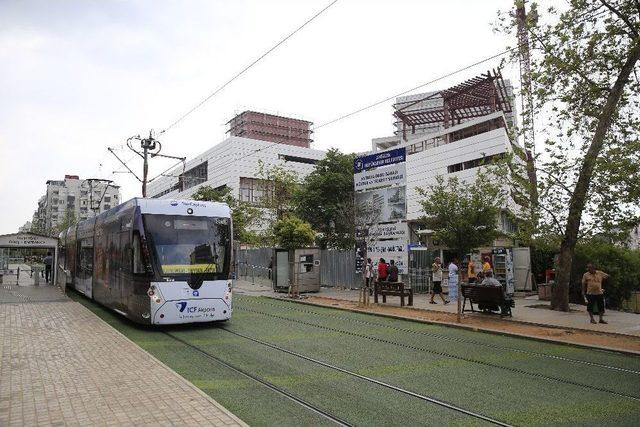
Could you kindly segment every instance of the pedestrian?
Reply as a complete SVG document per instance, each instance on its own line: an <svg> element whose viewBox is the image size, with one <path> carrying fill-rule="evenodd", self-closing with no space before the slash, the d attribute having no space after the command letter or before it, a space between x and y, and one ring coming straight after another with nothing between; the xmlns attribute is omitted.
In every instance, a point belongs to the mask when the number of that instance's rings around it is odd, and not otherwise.
<svg viewBox="0 0 640 427"><path fill-rule="evenodd" d="M484 258L484 262L482 266L482 272L485 273L489 270L492 270L492 267L490 263L490 258L489 256L485 256Z"/></svg>
<svg viewBox="0 0 640 427"><path fill-rule="evenodd" d="M468 276L468 283L471 284L475 284L477 281L477 269L478 269L470 255L468 258L468 266L467 270Z"/></svg>
<svg viewBox="0 0 640 427"><path fill-rule="evenodd" d="M385 258L380 258L377 268L377 278L378 282L385 281L387 280L388 274L388 267L384 259Z"/></svg>
<svg viewBox="0 0 640 427"><path fill-rule="evenodd" d="M448 304L450 301L446 300L442 294L442 284L441 286L442 278L442 268L440 258L436 257L433 264L431 268L432 280L432 288L431 293L430 304L438 304L434 300L435 295L438 294L442 300L443 304Z"/></svg>
<svg viewBox="0 0 640 427"><path fill-rule="evenodd" d="M47 252L47 256L44 257L43 262L45 266L45 282L48 283L50 282L51 276L53 259L51 255L51 251Z"/></svg>
<svg viewBox="0 0 640 427"><path fill-rule="evenodd" d="M272 279L273 263L273 257L271 257L270 260L268 267L268 279L270 280Z"/></svg>
<svg viewBox="0 0 640 427"><path fill-rule="evenodd" d="M388 274L388 281L391 282L398 282L398 278L399 272L398 268L395 264L395 260L390 260L390 264Z"/></svg>
<svg viewBox="0 0 640 427"><path fill-rule="evenodd" d="M458 298L458 259L454 258L451 262L448 267L448 295L450 300Z"/></svg>
<svg viewBox="0 0 640 427"><path fill-rule="evenodd" d="M587 272L584 273L582 279L582 293L587 305L587 310L592 324L598 323L594 319L594 314L599 314L599 323L603 324L607 324L603 317L605 311L603 290L602 285L603 280L607 279L609 275L602 271L596 270L593 264L589 263L587 266Z"/></svg>
<svg viewBox="0 0 640 427"><path fill-rule="evenodd" d="M366 287L370 295L372 294L372 281L374 274L374 269L371 258L367 258L367 261L364 270L365 287Z"/></svg>

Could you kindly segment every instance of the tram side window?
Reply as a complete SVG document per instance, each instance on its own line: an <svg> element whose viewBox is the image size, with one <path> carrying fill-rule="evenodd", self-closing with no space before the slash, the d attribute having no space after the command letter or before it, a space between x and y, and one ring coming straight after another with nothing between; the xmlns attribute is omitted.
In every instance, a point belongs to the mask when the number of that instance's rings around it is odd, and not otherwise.
<svg viewBox="0 0 640 427"><path fill-rule="evenodd" d="M88 278L92 276L93 272L93 242L89 239L83 239L80 243L80 267L81 273L83 278Z"/></svg>
<svg viewBox="0 0 640 427"><path fill-rule="evenodd" d="M133 274L145 274L145 268L142 259L142 255L141 242L139 234L134 233L133 238L132 253L133 257Z"/></svg>

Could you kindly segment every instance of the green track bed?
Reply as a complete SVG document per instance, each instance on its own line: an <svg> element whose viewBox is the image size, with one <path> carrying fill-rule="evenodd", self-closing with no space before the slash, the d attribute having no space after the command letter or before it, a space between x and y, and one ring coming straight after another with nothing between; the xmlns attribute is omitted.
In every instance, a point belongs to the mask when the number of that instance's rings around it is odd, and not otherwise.
<svg viewBox="0 0 640 427"><path fill-rule="evenodd" d="M235 296L233 317L229 322L211 325L185 325L162 328L140 327L77 294L70 295L136 343L200 388L250 425L331 425L330 421L257 382L234 371L201 353L205 352L243 371L251 374L350 424L359 425L473 425L487 422L435 404L427 402L254 342L233 334L239 333L371 378L514 425L636 425L640 415L640 358L614 353L393 319L258 297Z"/></svg>

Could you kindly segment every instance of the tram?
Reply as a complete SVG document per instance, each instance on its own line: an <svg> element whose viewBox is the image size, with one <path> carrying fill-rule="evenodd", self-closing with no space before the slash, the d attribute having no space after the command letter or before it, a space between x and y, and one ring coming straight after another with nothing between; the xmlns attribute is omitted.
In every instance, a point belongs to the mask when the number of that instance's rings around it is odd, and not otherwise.
<svg viewBox="0 0 640 427"><path fill-rule="evenodd" d="M59 237L61 248L57 264L67 285L135 322L143 324L172 324L229 320L232 312L232 303L230 273L232 246L232 226L230 210L226 204L188 200L171 200L134 198L62 232Z"/></svg>

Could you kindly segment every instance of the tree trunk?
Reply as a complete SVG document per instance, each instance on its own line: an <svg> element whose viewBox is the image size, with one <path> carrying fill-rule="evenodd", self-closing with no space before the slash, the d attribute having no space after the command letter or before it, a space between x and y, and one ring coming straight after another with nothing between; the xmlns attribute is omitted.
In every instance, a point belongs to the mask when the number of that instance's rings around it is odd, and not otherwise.
<svg viewBox="0 0 640 427"><path fill-rule="evenodd" d="M569 286L572 263L583 211L596 160L601 151L614 114L626 84L635 65L640 58L640 40L636 40L607 98L606 103L598 119L596 130L581 167L577 183L570 200L568 217L564 236L561 244L558 271L556 282L552 295L551 308L560 311L569 311Z"/></svg>

